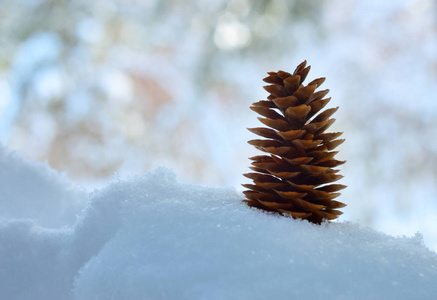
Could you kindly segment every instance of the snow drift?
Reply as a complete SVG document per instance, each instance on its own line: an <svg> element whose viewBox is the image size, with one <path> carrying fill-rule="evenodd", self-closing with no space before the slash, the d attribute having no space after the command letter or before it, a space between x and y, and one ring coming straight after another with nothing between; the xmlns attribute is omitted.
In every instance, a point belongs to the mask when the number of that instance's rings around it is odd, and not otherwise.
<svg viewBox="0 0 437 300"><path fill-rule="evenodd" d="M392 237L354 223L336 222L319 226L270 214L249 208L240 202L242 196L233 189L204 187L179 183L172 171L162 168L140 177L114 182L105 188L90 194L72 188L65 179L44 165L24 161L18 156L0 149L0 295L0 299L304 299L425 299L437 294L437 255L425 247L420 234L410 237Z"/></svg>

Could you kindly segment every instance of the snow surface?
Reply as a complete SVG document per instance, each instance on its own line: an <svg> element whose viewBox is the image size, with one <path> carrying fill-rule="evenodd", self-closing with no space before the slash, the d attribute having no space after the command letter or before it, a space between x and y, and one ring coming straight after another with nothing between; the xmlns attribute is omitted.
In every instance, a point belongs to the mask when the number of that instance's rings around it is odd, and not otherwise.
<svg viewBox="0 0 437 300"><path fill-rule="evenodd" d="M392 237L351 222L335 222L319 226L262 212L248 207L240 202L243 196L232 188L213 188L179 183L171 170L161 168L140 177L117 181L102 189L89 194L73 188L66 179L43 165L25 161L15 154L0 149L0 299L323 299L429 299L437 295L437 254L425 247L420 233L410 237Z"/></svg>

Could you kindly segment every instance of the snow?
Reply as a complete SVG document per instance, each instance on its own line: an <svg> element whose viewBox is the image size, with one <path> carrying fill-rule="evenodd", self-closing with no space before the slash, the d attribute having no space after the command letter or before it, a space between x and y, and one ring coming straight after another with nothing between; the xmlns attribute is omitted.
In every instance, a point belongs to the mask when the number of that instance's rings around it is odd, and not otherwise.
<svg viewBox="0 0 437 300"><path fill-rule="evenodd" d="M77 189L73 189L65 176L62 176L52 169L46 164L24 161L18 154L9 152L0 146L0 219L32 219L39 225L50 228L56 228L74 224L77 215L84 206L87 196L85 192Z"/></svg>
<svg viewBox="0 0 437 300"><path fill-rule="evenodd" d="M88 194L72 186L65 177L56 173L46 165L26 161L15 154L0 148L0 295L0 299L309 299L428 299L437 293L437 255L425 246L420 232L412 237L393 237L352 222L334 222L320 226L251 209L241 203L242 195L233 188L217 188L179 183L174 173L170 169L161 168L139 177L120 179L101 189Z"/></svg>

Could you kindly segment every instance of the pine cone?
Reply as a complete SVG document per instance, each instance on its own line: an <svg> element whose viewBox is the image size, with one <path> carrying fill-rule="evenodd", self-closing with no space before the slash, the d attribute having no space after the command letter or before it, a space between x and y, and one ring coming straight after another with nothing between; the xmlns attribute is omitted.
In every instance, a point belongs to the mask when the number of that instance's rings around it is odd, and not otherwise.
<svg viewBox="0 0 437 300"><path fill-rule="evenodd" d="M333 168L345 162L333 159L337 151L331 151L345 140L337 139L343 132L323 133L326 129L334 123L335 119L329 118L339 107L328 109L316 115L332 98L325 98L329 90L314 91L324 82L325 78L315 79L306 86L302 84L311 68L303 61L292 74L283 71L269 72L264 81L271 84L264 87L270 94L267 99L252 104L251 109L266 118L258 118L262 123L271 128L248 128L251 132L268 139L258 139L247 142L270 155L252 156L252 170L256 172L243 175L252 179L254 184L242 184L250 190L243 191L247 199L242 201L253 207L286 215L296 218L306 219L311 222L320 224L324 220L333 220L343 213L337 209L347 205L333 199L341 194L336 192L346 187L340 184L330 184L343 177Z"/></svg>

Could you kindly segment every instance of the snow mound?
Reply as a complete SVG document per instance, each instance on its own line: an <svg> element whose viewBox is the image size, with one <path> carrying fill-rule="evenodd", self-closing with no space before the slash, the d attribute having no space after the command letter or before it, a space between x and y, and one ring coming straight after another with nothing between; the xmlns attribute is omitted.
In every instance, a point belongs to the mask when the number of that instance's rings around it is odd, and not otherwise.
<svg viewBox="0 0 437 300"><path fill-rule="evenodd" d="M319 299L424 299L437 294L437 254L425 248L420 233L413 237L392 237L353 223L336 222L319 226L250 209L241 202L242 196L233 189L204 187L178 183L174 173L162 168L141 177L116 182L82 199L87 204L71 226L48 227L42 218L38 204L57 213L63 213L53 199L76 201L79 193L54 178L47 180L47 167L25 163L4 152L0 152L1 185L6 187L21 176L3 176L10 170L14 170L35 184L33 193L17 188L10 190L9 197L19 200L27 214L9 214L0 218L0 299L302 299L306 298ZM11 200L3 194L0 199L2 207ZM49 197L54 189L58 194Z"/></svg>
<svg viewBox="0 0 437 300"><path fill-rule="evenodd" d="M87 196L85 192L71 187L65 177L60 175L46 164L26 161L15 153L9 153L0 145L0 219L9 219L13 218L24 219L32 219L38 222L39 225L54 228L66 225L73 225L76 219L76 215L79 214L84 205Z"/></svg>

